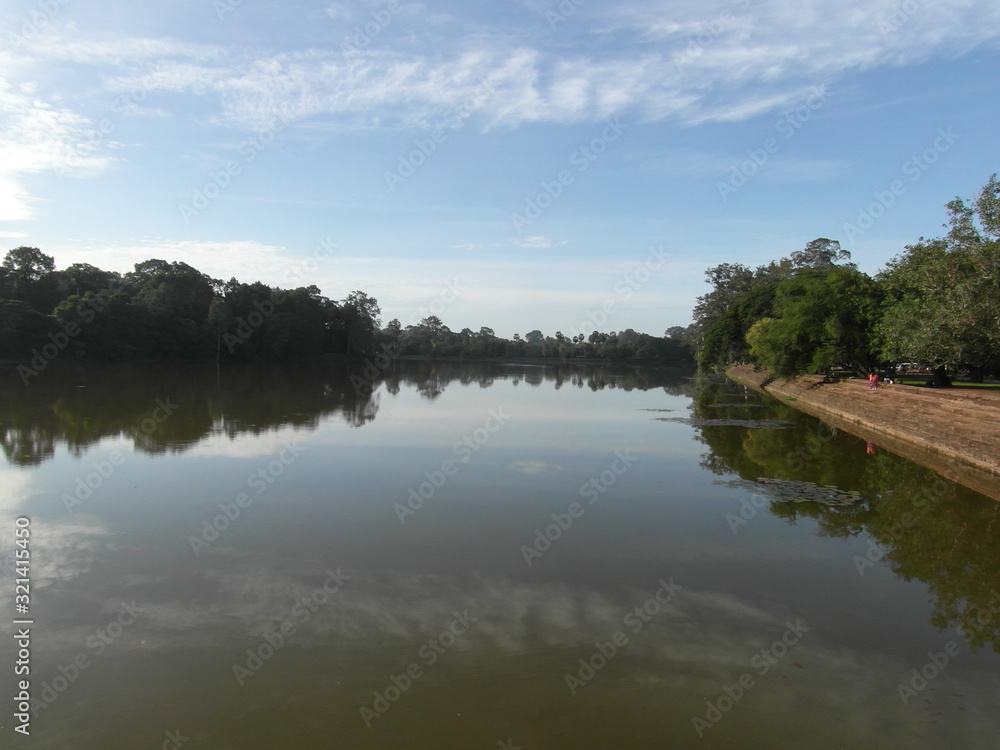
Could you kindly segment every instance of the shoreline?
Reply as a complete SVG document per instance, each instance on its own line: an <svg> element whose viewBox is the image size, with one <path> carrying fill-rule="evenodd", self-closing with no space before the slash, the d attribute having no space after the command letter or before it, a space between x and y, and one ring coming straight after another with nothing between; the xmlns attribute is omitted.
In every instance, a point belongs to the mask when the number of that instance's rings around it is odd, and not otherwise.
<svg viewBox="0 0 1000 750"><path fill-rule="evenodd" d="M752 366L734 366L724 373L736 382L768 395L876 445L936 471L946 477L1000 502L1000 394L969 390L935 389L893 385L871 392L866 381L848 379L826 384L822 375L806 375L771 381L766 371L755 372Z"/></svg>

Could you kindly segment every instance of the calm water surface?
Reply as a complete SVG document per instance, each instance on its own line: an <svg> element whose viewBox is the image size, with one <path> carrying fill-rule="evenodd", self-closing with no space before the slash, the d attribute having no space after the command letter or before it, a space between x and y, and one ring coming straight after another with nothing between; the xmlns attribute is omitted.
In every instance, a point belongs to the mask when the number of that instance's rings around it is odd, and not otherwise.
<svg viewBox="0 0 1000 750"><path fill-rule="evenodd" d="M250 369L94 368L48 374L24 387L15 375L0 382L2 571L0 664L9 705L0 718L3 748L524 748L996 748L1000 734L1000 546L997 504L898 457L731 383L658 368L402 363L359 396L347 372L313 366ZM28 738L14 732L13 548L16 517L31 518L31 692L35 707Z"/></svg>

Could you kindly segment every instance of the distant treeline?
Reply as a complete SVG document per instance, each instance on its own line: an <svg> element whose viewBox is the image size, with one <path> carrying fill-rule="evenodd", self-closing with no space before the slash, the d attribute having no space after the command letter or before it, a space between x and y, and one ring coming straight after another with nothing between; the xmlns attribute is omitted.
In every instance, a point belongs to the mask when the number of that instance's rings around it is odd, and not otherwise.
<svg viewBox="0 0 1000 750"><path fill-rule="evenodd" d="M382 328L378 301L360 290L339 301L327 299L316 285L287 290L263 284L216 280L184 263L153 259L136 264L134 270L123 275L80 262L57 272L53 259L32 246L11 249L0 266L0 358L18 362L23 379L32 377L57 358L103 361L162 360L260 362L283 362L326 357L366 357L387 349L395 356L524 357L593 358L693 362L693 350L676 338L651 336L630 330L568 338L560 332L548 337L536 330L509 340L496 336L490 327L454 332L433 315L405 328L396 318Z"/></svg>
<svg viewBox="0 0 1000 750"><path fill-rule="evenodd" d="M694 323L685 329L669 329L679 338L696 349L698 365L705 370L720 370L733 363L754 363L778 376L828 372L839 367L862 373L883 370L898 362L926 363L934 368L933 384L948 385L948 370L968 369L974 380L982 380L984 373L1000 372L1000 184L995 173L974 202L957 198L947 204L949 232L943 238L917 240L872 278L859 270L837 241L821 238L808 243L804 250L755 269L739 264L723 263L706 271L712 291L700 297L693 313Z"/></svg>

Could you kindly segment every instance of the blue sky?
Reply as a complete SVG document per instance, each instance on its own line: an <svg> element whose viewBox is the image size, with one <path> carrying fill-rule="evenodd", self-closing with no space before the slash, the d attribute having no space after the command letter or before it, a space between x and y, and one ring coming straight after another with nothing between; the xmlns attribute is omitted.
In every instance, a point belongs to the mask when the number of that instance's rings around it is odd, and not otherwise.
<svg viewBox="0 0 1000 750"><path fill-rule="evenodd" d="M378 298L384 317L411 323L433 310L454 330L491 326L499 334L584 330L603 314L600 331L630 328L655 334L688 322L707 267L726 261L756 265L793 252L818 236L839 239L864 271L874 272L908 243L942 233L945 201L972 196L1000 167L1000 5L993 0L744 0L607 3L594 0L264 2L260 0L179 0L172 2L9 1L0 28L0 236L9 247L32 245L55 257L58 268L80 261L123 272L151 257L185 261L214 277L292 286L314 283L335 300L358 288Z"/></svg>

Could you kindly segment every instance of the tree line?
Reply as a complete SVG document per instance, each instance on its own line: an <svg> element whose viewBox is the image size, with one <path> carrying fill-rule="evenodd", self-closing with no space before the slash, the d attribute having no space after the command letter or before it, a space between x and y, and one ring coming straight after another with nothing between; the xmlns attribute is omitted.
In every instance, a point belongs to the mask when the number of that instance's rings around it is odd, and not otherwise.
<svg viewBox="0 0 1000 750"><path fill-rule="evenodd" d="M968 370L973 380L982 381L984 374L1000 372L1000 184L995 173L973 201L956 198L947 204L947 235L935 239L919 238L872 277L860 271L837 241L824 238L815 239L799 252L753 269L738 263L724 263L705 271L713 290L698 298L690 327L677 330L677 336L696 349L698 367L711 372L738 363L753 363L780 377L806 373L826 373L843 367L859 374L883 370L898 362L926 363L933 368L933 385L948 385L948 371Z"/></svg>
<svg viewBox="0 0 1000 750"><path fill-rule="evenodd" d="M693 362L693 350L676 336L657 337L631 330L566 337L560 331L549 337L536 330L506 340L487 327L452 331L434 314L405 328L397 318L382 326L378 301L362 291L354 291L341 301L330 300L314 285L287 290L262 284L214 279L187 264L154 259L135 264L134 270L122 275L81 262L56 271L54 259L37 248L22 246L9 251L0 266L0 358L17 362L26 382L57 358L94 361L165 360L247 362L284 362L327 357L361 358L386 349L396 356L513 358L532 357L585 358Z"/></svg>

